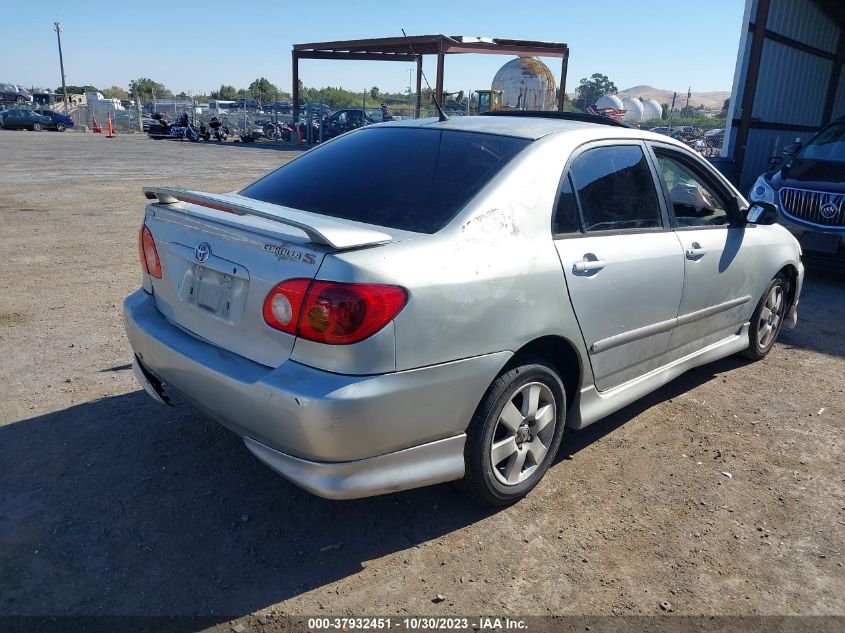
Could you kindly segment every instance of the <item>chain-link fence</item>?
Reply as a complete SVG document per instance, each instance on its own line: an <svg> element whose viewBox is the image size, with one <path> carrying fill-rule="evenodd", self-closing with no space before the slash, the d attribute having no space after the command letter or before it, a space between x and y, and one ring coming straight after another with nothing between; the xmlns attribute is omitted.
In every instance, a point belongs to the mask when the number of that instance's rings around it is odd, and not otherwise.
<svg viewBox="0 0 845 633"><path fill-rule="evenodd" d="M716 157L721 155L724 139L725 129L723 120L711 121L703 119L692 125L673 125L668 121L659 121L660 125L652 126L647 123L638 127L668 136L685 144L695 151L708 158Z"/></svg>

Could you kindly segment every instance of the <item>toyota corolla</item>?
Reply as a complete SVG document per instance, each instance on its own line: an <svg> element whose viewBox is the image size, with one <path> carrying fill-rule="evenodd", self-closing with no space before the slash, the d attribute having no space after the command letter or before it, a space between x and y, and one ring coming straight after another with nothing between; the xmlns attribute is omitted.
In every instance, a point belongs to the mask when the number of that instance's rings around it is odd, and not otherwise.
<svg viewBox="0 0 845 633"><path fill-rule="evenodd" d="M526 495L547 471L565 437L565 427L579 429L634 401L691 368L735 353L757 361L768 355L782 326L794 326L803 275L798 242L776 219L777 209L764 202L752 206L708 163L674 139L589 117L496 115L403 121L368 127L343 135L302 155L236 193L215 194L164 187L144 188L149 200L139 232L142 287L124 301L124 316L137 378L154 399L166 403L175 391L239 435L256 458L301 487L327 498L353 498L453 480L486 504L505 505Z"/></svg>

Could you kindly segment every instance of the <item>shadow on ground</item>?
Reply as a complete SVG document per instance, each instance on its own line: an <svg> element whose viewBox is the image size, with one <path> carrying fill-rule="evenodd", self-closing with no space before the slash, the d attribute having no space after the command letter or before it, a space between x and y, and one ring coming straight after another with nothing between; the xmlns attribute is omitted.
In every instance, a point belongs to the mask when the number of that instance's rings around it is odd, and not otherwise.
<svg viewBox="0 0 845 633"><path fill-rule="evenodd" d="M425 542L484 518L490 512L470 505L445 486L356 501L330 502L301 491L256 461L238 438L185 403L172 410L153 403L143 390L87 403L0 427L4 468L0 472L0 614L200 614L243 615L317 587L327 587L326 604L334 594L332 582L360 571L366 561Z"/></svg>
<svg viewBox="0 0 845 633"><path fill-rule="evenodd" d="M253 612L308 591L323 588L330 606L334 582L359 572L367 561L417 545L485 519L491 512L473 505L444 485L364 500L333 502L314 497L289 484L251 457L238 438L185 403L172 410L155 404L141 391L86 403L0 427L3 467L0 471L0 614L77 614L212 615L224 619ZM582 431L567 431L559 459L575 454L649 408L745 364L734 357L690 371L654 393ZM834 317L845 298L843 282L810 278L802 309L805 319L788 337L788 344L843 355L841 336L826 336L815 319L819 319L841 333L841 322Z"/></svg>
<svg viewBox="0 0 845 633"><path fill-rule="evenodd" d="M845 272L836 272L826 269L822 263L810 262L807 267L803 289L799 305L797 327L792 330L782 329L778 342L789 347L805 349L831 355L845 357L845 325L842 318L845 313Z"/></svg>
<svg viewBox="0 0 845 633"><path fill-rule="evenodd" d="M303 152L315 146L304 144L298 144L294 142L274 141L261 141L250 143L245 143L238 141L228 141L221 143L213 141L199 141L198 144L208 147L216 147L222 150L235 148L236 149L253 149L292 152Z"/></svg>
<svg viewBox="0 0 845 633"><path fill-rule="evenodd" d="M446 485L362 500L339 502L326 501L299 490L256 461L235 436L185 403L172 410L155 404L141 391L103 399L0 427L0 441L8 468L0 472L0 614L197 614L229 617L251 613L312 589L326 587L326 604L331 605L332 582L359 572L366 561L412 547L481 520L492 512L469 503ZM582 431L568 431L560 456L573 455L655 404L690 389L741 363L731 359L695 370L639 402Z"/></svg>

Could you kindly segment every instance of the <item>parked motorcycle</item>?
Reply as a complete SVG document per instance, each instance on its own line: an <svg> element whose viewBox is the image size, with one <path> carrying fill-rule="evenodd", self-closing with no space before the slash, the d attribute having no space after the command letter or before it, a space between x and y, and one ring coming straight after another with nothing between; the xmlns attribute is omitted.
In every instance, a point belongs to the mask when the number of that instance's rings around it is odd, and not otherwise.
<svg viewBox="0 0 845 633"><path fill-rule="evenodd" d="M250 143L255 142L263 138L267 138L264 127L262 125L254 124L248 124L245 129L240 135L241 142L246 143Z"/></svg>
<svg viewBox="0 0 845 633"><path fill-rule="evenodd" d="M158 112L152 112L151 117L152 121L149 126L148 131L149 138L157 140L164 138L170 138L170 132L172 124L168 119L166 115Z"/></svg>
<svg viewBox="0 0 845 633"><path fill-rule="evenodd" d="M229 133L228 127L222 124L220 120L215 115L209 120L210 136L214 137L219 143L227 140Z"/></svg>
<svg viewBox="0 0 845 633"><path fill-rule="evenodd" d="M179 118L176 124L172 125L170 129L170 138L175 140L178 139L184 140L186 139L192 142L196 142L200 140L200 132L193 126L187 113L183 113Z"/></svg>

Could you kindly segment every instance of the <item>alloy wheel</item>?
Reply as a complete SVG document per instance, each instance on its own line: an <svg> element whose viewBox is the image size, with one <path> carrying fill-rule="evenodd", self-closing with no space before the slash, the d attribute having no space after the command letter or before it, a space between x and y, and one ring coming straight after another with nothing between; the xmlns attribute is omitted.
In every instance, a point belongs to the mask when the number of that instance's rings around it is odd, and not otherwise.
<svg viewBox="0 0 845 633"><path fill-rule="evenodd" d="M548 386L539 382L531 382L516 389L507 400L500 414L493 434L490 451L493 472L497 480L504 485L513 486L525 481L539 466L546 455L554 437L557 420L557 414L555 398Z"/></svg>
<svg viewBox="0 0 845 633"><path fill-rule="evenodd" d="M771 289L764 305L760 313L760 318L757 333L757 342L760 349L765 350L770 346L778 332L785 306L783 286L776 284Z"/></svg>

